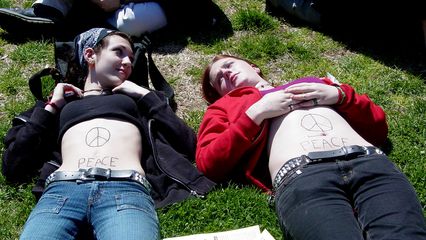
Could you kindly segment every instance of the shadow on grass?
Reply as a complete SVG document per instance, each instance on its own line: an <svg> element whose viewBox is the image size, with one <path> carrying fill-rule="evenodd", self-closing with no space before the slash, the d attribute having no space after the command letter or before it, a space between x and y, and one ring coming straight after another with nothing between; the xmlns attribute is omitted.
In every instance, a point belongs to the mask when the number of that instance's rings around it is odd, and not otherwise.
<svg viewBox="0 0 426 240"><path fill-rule="evenodd" d="M393 144L392 141L388 138L387 138L383 146L381 146L381 150L387 155L388 155L392 152L393 148Z"/></svg>
<svg viewBox="0 0 426 240"><path fill-rule="evenodd" d="M326 35L334 40L343 44L350 50L356 52L361 53L381 62L390 67L395 67L403 70L420 77L426 82L426 44L423 35L420 17L426 18L425 13L419 13L419 4L417 5L413 2L401 5L393 5L379 1L367 3L362 1L355 3L345 1L337 3L334 1L330 1L329 6L322 6L322 22L319 26L307 23L290 15L282 10L273 7L267 3L266 7L266 11L273 16L277 17L295 27L306 27Z"/></svg>
<svg viewBox="0 0 426 240"><path fill-rule="evenodd" d="M184 6L180 6L176 11L182 10L183 11L175 16L168 18L168 25L162 29L149 34L152 43L154 47L157 45L171 44L176 47L170 48L171 53L176 53L186 47L190 40L193 42L209 44L228 37L233 34L231 23L225 14L218 5L207 0L200 2L198 7L203 9L197 9L198 12L192 12ZM33 40L41 40L50 42L59 41L66 42L71 41L80 33L94 27L99 27L112 28L106 23L107 15L91 4L77 1L73 8L66 19L54 25L46 25L34 24L21 21L18 26L9 28L10 33L4 32L0 32L0 37L6 41L21 44ZM192 0L188 0L186 4L193 4ZM177 4L171 3L173 8Z"/></svg>
<svg viewBox="0 0 426 240"><path fill-rule="evenodd" d="M393 68L395 67L403 70L422 78L425 83L426 79L426 47L422 41L421 32L414 28L408 28L392 31L381 30L377 31L368 27L363 28L351 28L354 30L344 29L347 31L336 29L324 29L323 32L335 40L342 43L347 46L348 49L363 54L381 62L386 65Z"/></svg>
<svg viewBox="0 0 426 240"><path fill-rule="evenodd" d="M154 44L154 52L155 50L155 46L162 45L160 46L169 45L174 46L167 48L167 53L178 53L188 45L189 41L208 45L224 39L228 38L233 35L233 31L231 22L222 10L218 6L214 4L212 11L213 11L214 18L210 26L206 27L201 26L199 27L193 28L182 26L182 28L174 29L167 27L151 34L152 43Z"/></svg>

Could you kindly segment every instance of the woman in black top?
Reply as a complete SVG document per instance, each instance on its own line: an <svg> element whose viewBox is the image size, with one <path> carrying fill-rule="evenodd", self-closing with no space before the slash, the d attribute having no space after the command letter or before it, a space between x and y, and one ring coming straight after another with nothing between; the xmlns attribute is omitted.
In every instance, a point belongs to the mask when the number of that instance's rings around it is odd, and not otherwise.
<svg viewBox="0 0 426 240"><path fill-rule="evenodd" d="M155 210L154 199L157 207L182 200L191 195L204 195L214 184L198 172L192 164L195 151L195 134L181 119L180 120L163 100L161 94L147 89L127 80L132 70L133 52L131 39L123 33L101 28L95 28L80 34L75 40L77 57L81 67L86 74L83 91L71 84L61 83L56 86L51 99L44 107L39 104L15 121L5 140L6 146L3 161L3 172L8 180L16 180L31 173L30 169L37 167L58 165L58 169L48 176L43 194L28 219L21 236L22 239L74 239L82 226L89 225L97 239L159 239L158 222ZM69 94L78 98L73 101L67 101Z"/></svg>

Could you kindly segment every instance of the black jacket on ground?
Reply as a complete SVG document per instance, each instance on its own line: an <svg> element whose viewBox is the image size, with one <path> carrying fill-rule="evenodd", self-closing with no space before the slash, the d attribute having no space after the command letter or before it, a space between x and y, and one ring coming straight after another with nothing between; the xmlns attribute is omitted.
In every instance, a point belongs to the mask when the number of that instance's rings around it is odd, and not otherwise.
<svg viewBox="0 0 426 240"><path fill-rule="evenodd" d="M193 164L195 160L196 137L194 131L183 122L164 101L164 96L158 92L152 92L137 100L137 105L141 116L140 120L144 130L142 138L144 147L141 162L147 178L152 186L151 194L155 202L157 208L181 201L190 196L204 196L216 185L197 170ZM28 181L39 172L40 176L33 189L33 193L39 198L43 191L46 178L61 165L62 161L60 151L60 146L57 142L58 132L58 114L54 115L44 109L45 104L38 100L34 107L22 113L13 119L11 128L4 139L5 147L2 162L2 172L8 181L14 183L22 183Z"/></svg>

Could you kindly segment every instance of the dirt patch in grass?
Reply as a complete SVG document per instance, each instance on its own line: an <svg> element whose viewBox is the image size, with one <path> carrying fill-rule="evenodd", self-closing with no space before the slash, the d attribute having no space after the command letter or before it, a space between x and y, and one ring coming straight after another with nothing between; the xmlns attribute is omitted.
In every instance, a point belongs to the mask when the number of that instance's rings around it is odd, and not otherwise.
<svg viewBox="0 0 426 240"><path fill-rule="evenodd" d="M175 91L175 98L178 105L178 109L177 114L181 117L191 111L200 110L204 110L207 105L203 99L200 89L199 78L201 76L193 76L188 72L194 68L200 68L204 67L201 62L210 57L193 51L187 48L183 48L180 52L174 54L170 54L176 48L180 49L180 47L170 44L172 45L166 45L159 47L153 55L153 58L158 68L163 75L171 84Z"/></svg>

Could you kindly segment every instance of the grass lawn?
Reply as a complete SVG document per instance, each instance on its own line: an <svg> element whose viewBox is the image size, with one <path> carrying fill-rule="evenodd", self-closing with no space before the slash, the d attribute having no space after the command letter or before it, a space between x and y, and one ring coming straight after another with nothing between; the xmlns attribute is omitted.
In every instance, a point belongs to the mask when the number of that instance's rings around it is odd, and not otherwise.
<svg viewBox="0 0 426 240"><path fill-rule="evenodd" d="M198 81L204 66L218 53L235 54L252 60L259 65L269 80L276 84L307 75L324 76L329 72L342 82L351 84L360 93L366 93L386 111L389 128L389 143L386 149L390 158L408 177L417 192L425 214L426 210L426 62L424 53L403 54L399 51L383 53L370 46L353 44L348 40L343 40L327 33L265 13L265 0L214 0L226 16L232 29L231 34L224 34L226 27L220 25L212 32L182 37L165 39L154 37L155 48L153 57L158 67L175 89L179 114L196 132L207 105L201 98ZM193 199L158 210L161 227L161 233L163 238L192 234L228 230L256 225L266 229L277 239L283 238L273 209L268 206L267 200L268 196L253 187L231 184L225 187L219 187L209 194L206 199ZM0 147L3 148L3 139L11 124L11 119L18 113L28 108L35 102L28 88L27 81L31 75L48 65L54 65L52 40L48 39L18 41L0 29ZM24 223L35 203L31 191L32 183L18 186L8 185L0 173L0 239L17 239ZM0 0L0 7L22 6L29 7L32 1L26 0Z"/></svg>

